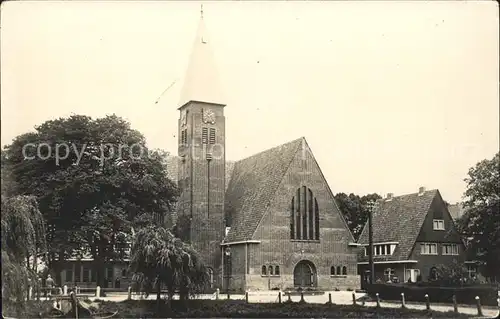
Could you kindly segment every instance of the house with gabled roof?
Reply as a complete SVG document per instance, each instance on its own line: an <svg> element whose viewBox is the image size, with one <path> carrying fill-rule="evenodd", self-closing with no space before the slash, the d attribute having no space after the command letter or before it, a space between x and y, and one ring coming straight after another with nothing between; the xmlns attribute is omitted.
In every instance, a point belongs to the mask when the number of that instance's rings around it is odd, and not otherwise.
<svg viewBox="0 0 500 319"><path fill-rule="evenodd" d="M465 259L465 247L461 237L456 228L452 217L438 189L428 190L421 186L418 192L399 196L388 194L386 198L379 200L373 215L373 232L375 280L383 281L416 282L418 278L425 282L432 276L435 268L440 265L451 265L455 263L463 263ZM364 282L368 282L370 277L369 256L369 231L367 222L358 241L362 248L358 256L358 268Z"/></svg>

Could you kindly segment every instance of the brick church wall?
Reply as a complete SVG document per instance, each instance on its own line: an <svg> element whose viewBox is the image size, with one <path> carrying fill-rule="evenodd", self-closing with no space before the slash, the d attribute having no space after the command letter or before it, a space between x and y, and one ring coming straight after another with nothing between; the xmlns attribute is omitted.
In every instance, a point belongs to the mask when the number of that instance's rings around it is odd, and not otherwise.
<svg viewBox="0 0 500 319"><path fill-rule="evenodd" d="M293 288L293 272L296 264L302 260L309 260L315 265L317 274L317 288L327 290L338 288L351 288L355 289L360 287L360 278L357 273L357 252L355 247L349 247L348 244L352 239L347 227L343 221L325 180L306 144L304 152L298 152L275 195L253 238L262 243L249 245L249 269L246 279L246 288L251 290L280 288L282 289ZM320 219L320 241L295 241L290 239L290 204L297 188L305 186L311 189L318 202ZM280 276L266 277L261 275L262 264L280 265ZM343 277L330 276L330 266L347 266L347 276Z"/></svg>

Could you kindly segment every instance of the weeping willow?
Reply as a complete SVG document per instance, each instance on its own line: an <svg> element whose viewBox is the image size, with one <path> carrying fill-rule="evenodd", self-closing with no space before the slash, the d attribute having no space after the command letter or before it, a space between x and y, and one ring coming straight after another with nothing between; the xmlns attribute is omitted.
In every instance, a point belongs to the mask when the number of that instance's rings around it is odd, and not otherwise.
<svg viewBox="0 0 500 319"><path fill-rule="evenodd" d="M157 298L159 301L161 294L161 286L165 287L171 300L174 293L178 292L181 299L185 300L204 289L208 283L208 271L198 254L191 246L184 243L173 235L169 230L161 227L149 227L139 230L135 235L132 244L130 263L130 269L134 274L133 279L148 295L156 287Z"/></svg>
<svg viewBox="0 0 500 319"><path fill-rule="evenodd" d="M35 286L38 282L36 278L36 267L30 267L29 261L31 256L36 266L36 255L46 250L44 219L38 208L37 200L31 196L15 196L9 198L2 196L1 203L1 227L2 289L2 299L19 302L23 302L27 294L27 290L30 285Z"/></svg>

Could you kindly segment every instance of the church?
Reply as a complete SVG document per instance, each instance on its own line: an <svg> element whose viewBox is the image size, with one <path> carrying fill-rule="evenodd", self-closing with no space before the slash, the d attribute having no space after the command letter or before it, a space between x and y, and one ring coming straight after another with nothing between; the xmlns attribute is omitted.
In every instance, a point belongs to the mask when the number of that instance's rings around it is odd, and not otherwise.
<svg viewBox="0 0 500 319"><path fill-rule="evenodd" d="M202 16L200 20L178 108L178 156L170 158L169 176L178 183L180 194L177 210L173 215L172 221L181 232L183 239L190 242L200 254L209 268L211 286L234 291L282 289L312 289L323 290L359 288L361 279L357 273L357 245L336 203L332 192L305 138L299 138L235 162L226 161L225 140L226 136L224 111L227 106L223 97L213 53Z"/></svg>

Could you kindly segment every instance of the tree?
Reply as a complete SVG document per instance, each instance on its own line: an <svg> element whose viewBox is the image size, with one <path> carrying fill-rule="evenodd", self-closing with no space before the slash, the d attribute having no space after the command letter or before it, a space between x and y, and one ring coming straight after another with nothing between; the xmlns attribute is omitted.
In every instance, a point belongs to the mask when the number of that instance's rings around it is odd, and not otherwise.
<svg viewBox="0 0 500 319"><path fill-rule="evenodd" d="M188 299L189 295L202 291L208 283L208 270L195 250L189 245L184 243L165 228L161 227L148 226L139 230L134 237L131 252L130 265L130 269L134 274L133 280L144 288L146 293L150 293L155 286L156 290L158 303L161 298L161 289L163 285L167 289L169 296L168 300L171 300L174 293L179 292L181 301Z"/></svg>
<svg viewBox="0 0 500 319"><path fill-rule="evenodd" d="M376 194L371 194L365 195L361 197L357 195L353 194L348 195L344 193L339 193L334 196L338 206L343 215L346 220L347 224L356 241L358 239L368 219L369 205L368 205L371 201L375 201L383 197Z"/></svg>
<svg viewBox="0 0 500 319"><path fill-rule="evenodd" d="M490 160L483 160L478 163L468 171L468 176L465 180L467 184L463 202L464 214L458 223L458 227L461 233L470 238L469 247L472 251L477 252L476 256L477 260L482 261L485 265L485 276L492 278L500 276L500 240L500 153L498 153Z"/></svg>
<svg viewBox="0 0 500 319"><path fill-rule="evenodd" d="M36 196L41 211L47 223L47 237L49 250L48 261L49 268L57 270L59 263L69 257L90 254L94 260L94 269L97 276L97 284L102 286L104 279L104 265L107 260L123 258L129 235L130 228L155 222L160 224L175 202L177 194L176 185L166 177L165 153L148 149L144 137L137 131L132 129L129 123L114 115L94 120L86 116L75 115L70 117L48 121L36 127L34 132L21 135L14 139L13 143L5 148L6 165L11 168L17 194Z"/></svg>
<svg viewBox="0 0 500 319"><path fill-rule="evenodd" d="M40 212L35 198L31 196L21 196L7 197L2 194L1 205L1 237L2 241L1 245L2 275L2 299L11 300L15 301L19 306L18 311L22 309L29 285L35 288L38 283L36 276L36 268L30 266L30 257L35 256L41 250L45 250L45 228L42 214ZM36 258L33 261L36 267Z"/></svg>

